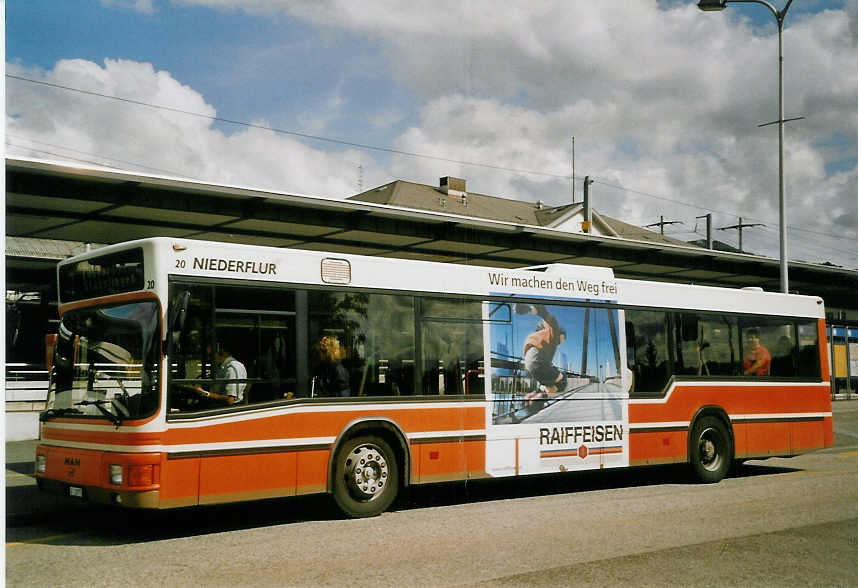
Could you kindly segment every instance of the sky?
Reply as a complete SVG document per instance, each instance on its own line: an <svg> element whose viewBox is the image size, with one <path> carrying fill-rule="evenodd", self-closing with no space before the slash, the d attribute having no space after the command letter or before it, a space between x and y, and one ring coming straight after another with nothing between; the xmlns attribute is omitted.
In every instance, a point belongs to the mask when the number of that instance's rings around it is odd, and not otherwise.
<svg viewBox="0 0 858 588"><path fill-rule="evenodd" d="M398 179L434 185L442 175L464 178L472 192L556 205L582 200L583 176L590 176L593 207L601 213L642 227L665 218L665 234L685 241L705 237L705 223L695 217L713 213L714 238L737 246L737 230L717 230L742 222L762 225L743 230L744 250L778 258L778 125L758 126L778 119L777 30L774 17L763 5L734 3L722 12L701 12L691 0L626 0L619 2L561 0L503 3L492 0L373 1L325 0L10 0L6 5L6 155L89 163L154 174L339 199ZM785 118L805 117L785 125L785 184L789 258L858 268L858 0L793 0L783 24ZM772 0L779 10L786 0Z"/></svg>

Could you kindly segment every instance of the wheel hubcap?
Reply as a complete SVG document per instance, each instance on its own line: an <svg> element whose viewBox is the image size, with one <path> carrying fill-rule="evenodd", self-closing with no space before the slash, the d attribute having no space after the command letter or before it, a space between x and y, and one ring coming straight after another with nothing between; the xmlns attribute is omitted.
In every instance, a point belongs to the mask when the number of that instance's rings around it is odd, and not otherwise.
<svg viewBox="0 0 858 588"><path fill-rule="evenodd" d="M718 450L720 439L718 432L711 428L704 430L701 435L699 443L699 449L700 461L704 468L710 471L714 471L720 468L722 458Z"/></svg>
<svg viewBox="0 0 858 588"><path fill-rule="evenodd" d="M372 500L380 495L386 486L388 475L388 465L384 456L377 446L369 444L357 446L347 457L345 465L345 477L351 493L357 498L365 501Z"/></svg>

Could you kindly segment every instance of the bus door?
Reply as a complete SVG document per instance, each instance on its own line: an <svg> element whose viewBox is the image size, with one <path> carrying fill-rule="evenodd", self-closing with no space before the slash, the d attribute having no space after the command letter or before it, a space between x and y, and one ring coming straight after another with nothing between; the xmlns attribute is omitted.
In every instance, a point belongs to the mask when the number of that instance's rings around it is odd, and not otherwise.
<svg viewBox="0 0 858 588"><path fill-rule="evenodd" d="M293 292L257 286L172 282L170 288L171 331L168 349L169 372L168 419L171 423L170 438L183 447L182 453L168 457L165 496L177 504L191 503L197 495L200 503L220 500L225 495L241 498L294 494L296 463L294 454L255 451L242 448L261 439L255 423L267 426L264 419L236 419L231 426L223 426L236 414L253 406L290 399L295 395L296 375L295 297ZM208 420L197 420L200 414L208 414Z"/></svg>
<svg viewBox="0 0 858 588"><path fill-rule="evenodd" d="M426 297L417 299L415 311L418 318L417 344L421 370L419 385L424 395L462 399L484 394L483 381L479 376L484 357L482 307L482 301ZM485 420L479 408L473 408L457 403L455 419L459 433L455 448L448 443L433 449L428 447L421 455L421 478L426 481L441 480L448 476L452 479L461 479L485 470L484 444L468 435L467 431L483 429Z"/></svg>

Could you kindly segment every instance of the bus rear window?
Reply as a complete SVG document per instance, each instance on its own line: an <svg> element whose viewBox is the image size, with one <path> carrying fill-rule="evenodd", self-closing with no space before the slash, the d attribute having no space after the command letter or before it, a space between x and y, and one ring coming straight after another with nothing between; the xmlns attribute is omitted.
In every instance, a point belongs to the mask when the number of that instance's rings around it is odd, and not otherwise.
<svg viewBox="0 0 858 588"><path fill-rule="evenodd" d="M143 249L138 248L93 258L62 266L59 271L60 301L66 302L141 290L144 286Z"/></svg>

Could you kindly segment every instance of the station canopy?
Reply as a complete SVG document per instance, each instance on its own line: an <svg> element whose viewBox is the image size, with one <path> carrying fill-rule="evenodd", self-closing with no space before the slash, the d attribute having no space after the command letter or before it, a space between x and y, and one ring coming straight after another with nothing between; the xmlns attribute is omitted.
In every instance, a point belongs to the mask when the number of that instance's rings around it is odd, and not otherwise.
<svg viewBox="0 0 858 588"><path fill-rule="evenodd" d="M7 289L37 289L56 280L51 275L58 260L91 247L153 236L176 237L509 268L561 263L611 267L617 277L734 287L758 286L768 291L779 291L779 262L775 259L745 254L716 251L674 242L578 233L519 221L494 219L350 199L336 200L91 167L29 159L6 158L6 253ZM858 270L791 261L789 269L790 291L822 297L828 306L858 309Z"/></svg>

